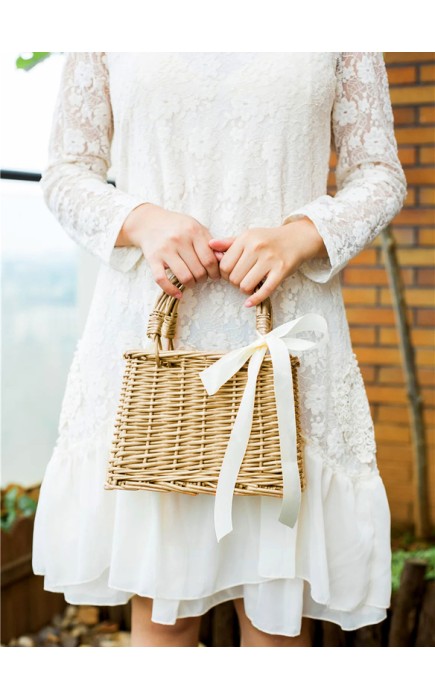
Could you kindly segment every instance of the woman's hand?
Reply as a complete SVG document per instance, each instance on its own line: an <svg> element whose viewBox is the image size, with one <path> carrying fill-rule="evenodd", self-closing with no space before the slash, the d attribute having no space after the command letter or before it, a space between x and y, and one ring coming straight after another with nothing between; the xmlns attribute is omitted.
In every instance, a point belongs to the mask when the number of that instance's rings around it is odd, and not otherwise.
<svg viewBox="0 0 435 700"><path fill-rule="evenodd" d="M328 255L323 240L312 221L306 217L278 227L248 229L235 238L211 239L208 244L218 255L221 276L251 295L245 302L245 306L256 305L270 295L284 278L294 273L303 262L314 257L323 257ZM266 277L260 289L253 294L255 287Z"/></svg>
<svg viewBox="0 0 435 700"><path fill-rule="evenodd" d="M218 258L208 244L211 237L209 230L194 218L183 213L170 211L151 203L143 203L132 210L126 219L116 242L116 246L134 245L141 248L150 266L156 283L168 294L178 298L182 297L181 291L169 281L164 269L170 268L182 284L188 287L206 279L209 275L213 280L221 277Z"/></svg>

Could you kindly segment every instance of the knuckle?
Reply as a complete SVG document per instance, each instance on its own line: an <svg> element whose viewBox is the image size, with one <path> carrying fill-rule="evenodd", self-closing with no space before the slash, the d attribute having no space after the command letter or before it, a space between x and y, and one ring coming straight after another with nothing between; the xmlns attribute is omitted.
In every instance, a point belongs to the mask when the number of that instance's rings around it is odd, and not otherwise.
<svg viewBox="0 0 435 700"><path fill-rule="evenodd" d="M202 269L202 271L196 276L198 281L204 281L206 280L208 276L207 271L206 269Z"/></svg>
<svg viewBox="0 0 435 700"><path fill-rule="evenodd" d="M251 245L253 250L257 252L260 251L264 250L266 246L266 242L261 238L257 238L259 239L253 239Z"/></svg>
<svg viewBox="0 0 435 700"><path fill-rule="evenodd" d="M177 245L181 243L183 238L183 233L179 230L171 232L171 233L165 244L163 244L162 248L164 252L168 252L172 249L174 244Z"/></svg>
<svg viewBox="0 0 435 700"><path fill-rule="evenodd" d="M211 255L207 257L204 263L205 266L207 270L216 268L216 258L214 254L211 254Z"/></svg>
<svg viewBox="0 0 435 700"><path fill-rule="evenodd" d="M189 285L189 284L193 283L194 279L192 274L186 273L184 273L178 277L180 281L181 282L185 285Z"/></svg>
<svg viewBox="0 0 435 700"><path fill-rule="evenodd" d="M198 231L199 227L199 225L196 221L192 220L188 220L190 221L187 221L184 227L184 231L187 235L191 236L195 235Z"/></svg>

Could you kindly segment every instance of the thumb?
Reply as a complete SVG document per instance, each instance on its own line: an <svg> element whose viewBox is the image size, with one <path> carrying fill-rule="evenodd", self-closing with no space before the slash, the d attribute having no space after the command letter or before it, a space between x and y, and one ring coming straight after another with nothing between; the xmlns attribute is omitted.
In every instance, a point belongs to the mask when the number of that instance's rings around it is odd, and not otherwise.
<svg viewBox="0 0 435 700"><path fill-rule="evenodd" d="M211 238L208 242L210 246L213 250L217 250L223 252L229 249L232 244L236 238L232 237L230 238L221 239L217 239Z"/></svg>

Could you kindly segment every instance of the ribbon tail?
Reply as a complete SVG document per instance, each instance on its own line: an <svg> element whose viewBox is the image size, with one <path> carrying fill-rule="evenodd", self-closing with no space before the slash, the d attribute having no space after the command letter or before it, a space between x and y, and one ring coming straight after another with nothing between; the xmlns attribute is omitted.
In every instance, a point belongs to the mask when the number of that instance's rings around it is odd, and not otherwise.
<svg viewBox="0 0 435 700"><path fill-rule="evenodd" d="M255 351L254 343L249 345L230 351L224 355L214 363L198 373L198 375L209 395L213 394L232 376L242 367Z"/></svg>
<svg viewBox="0 0 435 700"><path fill-rule="evenodd" d="M296 523L299 513L301 498L301 488L297 456L297 440L291 360L286 345L281 339L270 336L267 340L272 359L276 404L279 430L283 485L283 498L279 521L292 528Z"/></svg>
<svg viewBox="0 0 435 700"><path fill-rule="evenodd" d="M220 472L215 496L214 519L216 536L218 542L227 534L232 531L232 504L234 490L238 475L246 450L251 432L256 389L257 376L267 348L263 346L251 356L248 367L247 382L226 450Z"/></svg>

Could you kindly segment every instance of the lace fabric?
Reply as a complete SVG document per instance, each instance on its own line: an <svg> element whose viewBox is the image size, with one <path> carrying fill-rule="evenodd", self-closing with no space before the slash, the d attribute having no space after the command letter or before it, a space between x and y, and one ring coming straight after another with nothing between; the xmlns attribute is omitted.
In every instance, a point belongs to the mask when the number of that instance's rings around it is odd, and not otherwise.
<svg viewBox="0 0 435 700"><path fill-rule="evenodd" d="M381 53L158 53L68 53L65 57L50 139L48 162L40 182L47 206L71 238L100 260L98 276L84 331L78 342L66 384L60 417L58 438L44 478L43 493L35 522L34 573L45 573L49 590L65 590L71 601L123 601L137 590L155 597L154 619L169 621L192 610L202 610L220 595L244 594L239 585L249 579L254 587L248 592L254 623L272 632L263 615L280 620L279 601L268 579L283 578L282 600L296 600L294 610L351 625L378 620L388 602L389 580L388 554L389 508L377 466L373 422L359 364L352 348L340 282L340 270L377 235L402 207L407 185L398 158L385 68ZM171 556L185 570L174 554L170 521L177 512L177 543L183 552L202 523L210 522L213 499L160 498L155 494L104 493L103 482L123 372L123 351L145 347L148 316L160 291L141 248L114 246L119 230L130 211L144 201L195 216L216 237L234 236L254 226L277 226L308 215L323 238L329 256L308 261L281 283L271 296L275 326L312 310L325 316L331 343L300 355L301 427L307 443L307 469L312 478L298 534L276 524L276 503L237 500L239 531L223 539L218 552L213 541L213 529L204 533L203 559L192 559L208 566L180 583L178 596L172 587L178 575L167 570ZM184 291L180 304L174 347L224 352L246 344L255 338L255 309L244 308L245 294L225 280L208 280ZM120 553L130 527L156 536L140 542L144 559L131 551ZM337 149L337 194L326 194L331 140ZM312 600L290 573L311 582ZM49 533L49 521L66 519L55 533ZM116 189L105 180L112 165L116 175ZM147 556L162 574L151 574L144 563ZM360 596L350 604L344 582ZM202 594L193 576L208 578ZM285 625L285 633L295 634L294 618ZM235 576L220 576L217 561L225 562L221 574L231 570ZM78 524L72 513L78 508L84 513ZM338 549L340 541L348 555L345 561ZM357 518L346 531L346 516ZM288 561L298 562L290 572Z"/></svg>

